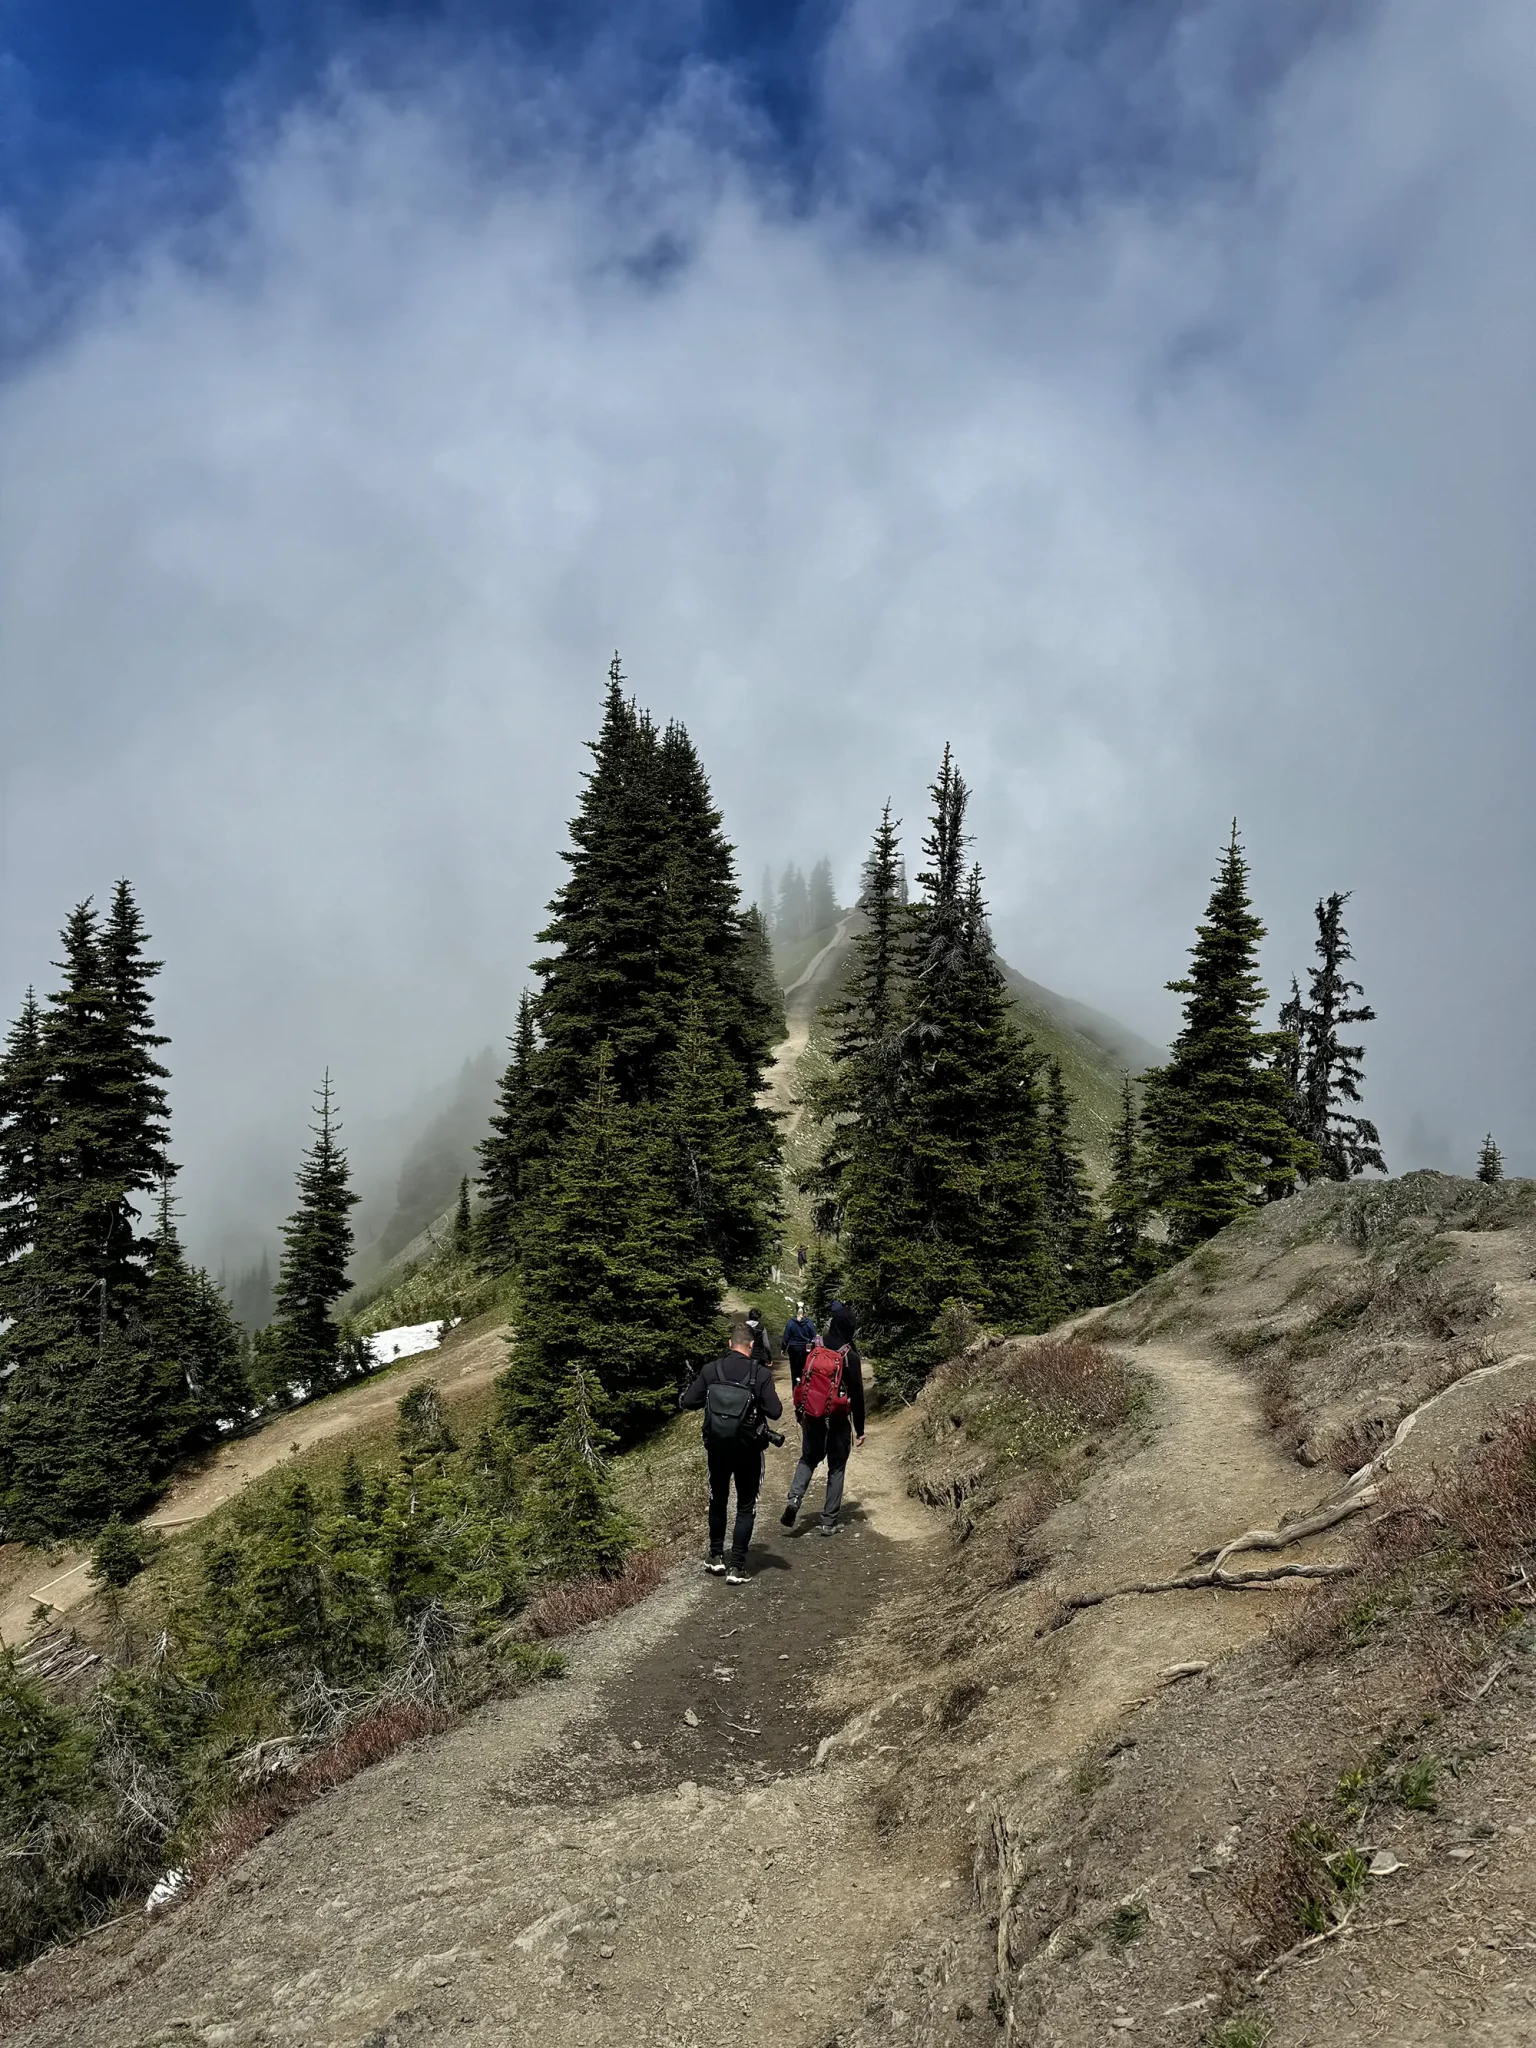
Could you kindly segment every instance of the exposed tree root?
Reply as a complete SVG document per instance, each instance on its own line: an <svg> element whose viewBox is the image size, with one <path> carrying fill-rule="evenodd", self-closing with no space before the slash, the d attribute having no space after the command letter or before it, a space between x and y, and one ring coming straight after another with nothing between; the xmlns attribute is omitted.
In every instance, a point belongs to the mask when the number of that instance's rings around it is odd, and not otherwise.
<svg viewBox="0 0 1536 2048"><path fill-rule="evenodd" d="M1354 1575L1359 1567L1352 1562L1317 1562L1271 1566L1248 1571L1228 1572L1213 1565L1205 1570L1161 1581L1133 1583L1098 1591L1064 1597L1056 1615L1037 1630L1037 1634L1049 1632L1065 1624L1071 1613L1121 1597L1207 1589L1241 1590L1263 1586L1285 1579L1329 1579Z"/></svg>
<svg viewBox="0 0 1536 2048"><path fill-rule="evenodd" d="M1325 1505L1311 1514L1284 1525L1279 1530L1251 1529L1221 1546L1198 1554L1197 1562L1219 1568L1227 1557L1242 1551L1278 1551L1323 1531L1362 1511L1378 1499L1378 1489L1366 1484L1350 1497Z"/></svg>
<svg viewBox="0 0 1536 2048"><path fill-rule="evenodd" d="M1402 1418L1390 1442L1365 1466L1351 1476L1346 1492L1346 1498L1368 1487L1378 1472L1389 1468L1391 1458L1413 1431L1421 1417L1443 1400L1475 1381L1503 1374L1519 1365L1530 1363L1536 1354L1518 1353L1491 1364L1476 1368L1454 1380L1421 1403Z"/></svg>
<svg viewBox="0 0 1536 2048"><path fill-rule="evenodd" d="M1329 1928L1309 1937L1283 1953L1254 1976L1253 1981L1256 1986L1288 1963L1316 1950L1329 1941L1348 1930L1361 1934L1387 1930L1408 1924L1404 1918L1394 1918L1372 1923L1356 1923L1352 1920L1352 1908Z"/></svg>

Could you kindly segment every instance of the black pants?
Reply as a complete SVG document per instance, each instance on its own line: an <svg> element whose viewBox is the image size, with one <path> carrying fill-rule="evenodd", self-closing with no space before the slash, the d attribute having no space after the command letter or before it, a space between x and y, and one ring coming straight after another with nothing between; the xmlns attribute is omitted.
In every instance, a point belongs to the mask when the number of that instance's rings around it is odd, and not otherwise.
<svg viewBox="0 0 1536 2048"><path fill-rule="evenodd" d="M803 1374L808 1347L802 1344L791 1344L786 1347L786 1355L789 1366L792 1387L798 1385Z"/></svg>
<svg viewBox="0 0 1536 2048"><path fill-rule="evenodd" d="M845 1472L852 1450L852 1419L846 1415L802 1419L802 1453L791 1481L789 1499L797 1505L802 1501L818 1465L824 1457L828 1467L823 1514L824 1520L836 1520L841 1508Z"/></svg>
<svg viewBox="0 0 1536 2048"><path fill-rule="evenodd" d="M723 1554L730 1488L734 1482L736 1493L736 1509L732 1540L733 1555L739 1560L745 1557L751 1539L764 1465L764 1451L762 1445L712 1444L706 1445L710 1490L708 1517L710 1551L713 1556Z"/></svg>

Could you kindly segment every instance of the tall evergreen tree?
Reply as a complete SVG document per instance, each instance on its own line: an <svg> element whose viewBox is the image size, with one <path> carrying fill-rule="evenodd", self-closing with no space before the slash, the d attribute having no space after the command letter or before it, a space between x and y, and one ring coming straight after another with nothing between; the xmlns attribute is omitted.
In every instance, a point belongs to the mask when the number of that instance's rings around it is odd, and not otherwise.
<svg viewBox="0 0 1536 2048"><path fill-rule="evenodd" d="M946 1299L964 1299L1001 1324L1022 1328L1040 1320L1049 1303L1049 1267L1040 1178L1036 1054L1015 1023L987 924L978 871L964 866L966 789L947 747L937 780L921 899L908 910L897 1070L889 1123L879 1131L880 1173L865 1180L862 1162L850 1168L845 1217L847 1279L871 1337L902 1374L917 1375L935 1361L933 1321Z"/></svg>
<svg viewBox="0 0 1536 2048"><path fill-rule="evenodd" d="M39 1007L33 991L29 988L21 1014L10 1030L0 1062L0 1319L15 1320L30 1281L29 1259L37 1236L39 1204L53 1118Z"/></svg>
<svg viewBox="0 0 1536 2048"><path fill-rule="evenodd" d="M280 1392L293 1383L313 1394L331 1390L346 1376L348 1367L341 1355L339 1332L332 1310L349 1285L347 1267L354 1247L350 1211L358 1199L351 1189L348 1162L340 1144L330 1076L327 1069L317 1103L318 1122L311 1126L314 1139L297 1173L298 1207L284 1226L273 1322L258 1337L256 1348L258 1382L263 1392Z"/></svg>
<svg viewBox="0 0 1536 2048"><path fill-rule="evenodd" d="M1476 1176L1479 1181L1488 1185L1496 1185L1503 1180L1503 1163L1501 1150L1490 1133L1486 1134L1480 1149Z"/></svg>
<svg viewBox="0 0 1536 2048"><path fill-rule="evenodd" d="M769 937L761 912L753 905L742 916L742 937L744 973L754 1007L766 1026L771 1044L776 1045L782 1041L787 1031L783 992L778 983Z"/></svg>
<svg viewBox="0 0 1536 2048"><path fill-rule="evenodd" d="M607 1392L612 1425L627 1436L674 1405L681 1376L717 1342L721 1268L701 1248L698 1224L678 1201L675 1156L658 1110L622 1102L605 1049L599 1053L595 1082L562 1141L537 1210L525 1225L521 1269L521 1307L501 1390L503 1417L537 1441L555 1428L562 1388L573 1367L596 1371Z"/></svg>
<svg viewBox="0 0 1536 2048"><path fill-rule="evenodd" d="M526 990L520 998L515 1035L510 1042L511 1057L500 1084L489 1137L480 1144L482 1204L480 1222L486 1262L495 1271L512 1266L517 1255L518 1219L547 1170L551 1141L551 1106L541 1093L533 1000Z"/></svg>
<svg viewBox="0 0 1536 2048"><path fill-rule="evenodd" d="M177 1230L168 1182L162 1189L151 1270L142 1305L139 1334L155 1390L153 1408L157 1449L165 1467L199 1444L218 1440L218 1423L240 1420L251 1405L238 1330L225 1296L205 1272L187 1263Z"/></svg>
<svg viewBox="0 0 1536 2048"><path fill-rule="evenodd" d="M1053 1057L1046 1063L1042 1129L1042 1188L1056 1296L1061 1312L1090 1305L1097 1297L1097 1276L1094 1270L1095 1212L1087 1171L1071 1137L1071 1105L1060 1061Z"/></svg>
<svg viewBox="0 0 1536 2048"><path fill-rule="evenodd" d="M849 1202L866 1215L877 1214L895 1163L885 1142L894 1106L900 1051L897 1036L906 930L904 874L897 829L888 800L862 874L859 927L852 938L852 961L840 993L825 1013L830 1064L823 1080L811 1090L810 1108L825 1132L824 1147L805 1184L813 1199L817 1231L840 1234Z"/></svg>
<svg viewBox="0 0 1536 2048"><path fill-rule="evenodd" d="M532 1006L540 1042L534 1062L535 1099L546 1107L550 1144L558 1146L593 1077L599 1046L607 1048L609 1084L625 1106L659 1106L689 1003L696 1003L734 1070L730 1099L744 1184L736 1204L739 1212L772 1215L777 1144L773 1118L759 1101L765 1071L782 1026L777 994L765 981L757 940L740 906L734 859L695 750L681 725L660 733L624 694L622 671L614 658L603 726L565 857L571 876L556 896L542 940L551 950L535 964L543 985ZM741 1278L761 1263L769 1247L768 1234L734 1252Z"/></svg>
<svg viewBox="0 0 1536 2048"><path fill-rule="evenodd" d="M1316 905L1318 961L1311 972L1307 1003L1302 1004L1296 986L1280 1017L1281 1030L1296 1033L1296 1052L1290 1059L1296 1123L1301 1135L1316 1149L1321 1175L1343 1182L1370 1168L1386 1171L1377 1128L1369 1119L1340 1107L1360 1102L1364 1046L1340 1042L1340 1029L1375 1019L1373 1007L1350 999L1364 995L1361 985L1344 974L1345 964L1353 958L1341 915L1349 893L1334 892Z"/></svg>
<svg viewBox="0 0 1536 2048"><path fill-rule="evenodd" d="M139 1201L174 1170L165 1155L167 1111L148 990L158 965L143 958L144 932L131 891L120 883L104 925L88 902L77 907L63 929L63 983L41 1015L31 997L9 1039L0 1075L0 1310L9 1375L0 1392L0 1518L7 1530L41 1535L94 1526L149 1499L164 1469L165 1429L158 1408L163 1390L143 1349L142 1311L152 1267L153 1239L138 1229Z"/></svg>
<svg viewBox="0 0 1536 2048"><path fill-rule="evenodd" d="M775 930L781 938L792 941L804 938L812 928L810 921L810 899L805 877L796 863L790 862L786 866L780 879Z"/></svg>
<svg viewBox="0 0 1536 2048"><path fill-rule="evenodd" d="M807 932L819 932L832 925L837 920L838 912L830 859L824 856L814 865L807 883Z"/></svg>
<svg viewBox="0 0 1536 2048"><path fill-rule="evenodd" d="M1274 1061L1284 1051L1280 1034L1262 1032L1255 1019L1267 996L1258 976L1256 954L1265 929L1251 908L1247 866L1234 823L1204 921L1198 928L1189 975L1167 985L1185 998L1184 1021L1167 1064L1147 1075L1143 1118L1148 1140L1148 1176L1153 1201L1166 1217L1174 1244L1187 1249L1213 1235L1251 1203L1286 1193L1294 1186L1297 1171L1311 1169L1318 1155L1293 1127L1285 1082Z"/></svg>

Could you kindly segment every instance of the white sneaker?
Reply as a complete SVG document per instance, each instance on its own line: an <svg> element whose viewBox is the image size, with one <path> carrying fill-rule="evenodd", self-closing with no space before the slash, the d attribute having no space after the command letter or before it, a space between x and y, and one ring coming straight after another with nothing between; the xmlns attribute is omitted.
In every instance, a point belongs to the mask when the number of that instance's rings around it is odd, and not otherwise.
<svg viewBox="0 0 1536 2048"><path fill-rule="evenodd" d="M726 1573L726 1565L723 1558L712 1556L706 1560L703 1568L711 1575L722 1575Z"/></svg>

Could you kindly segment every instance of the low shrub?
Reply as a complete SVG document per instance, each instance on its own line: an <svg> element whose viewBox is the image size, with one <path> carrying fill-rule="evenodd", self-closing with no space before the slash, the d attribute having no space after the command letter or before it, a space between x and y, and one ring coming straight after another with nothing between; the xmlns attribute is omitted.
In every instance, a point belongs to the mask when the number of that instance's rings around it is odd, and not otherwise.
<svg viewBox="0 0 1536 2048"><path fill-rule="evenodd" d="M550 1587L530 1603L523 1619L535 1637L547 1639L566 1635L579 1628L608 1617L645 1598L658 1587L668 1570L664 1552L652 1548L632 1555L619 1573L610 1577L591 1575Z"/></svg>

